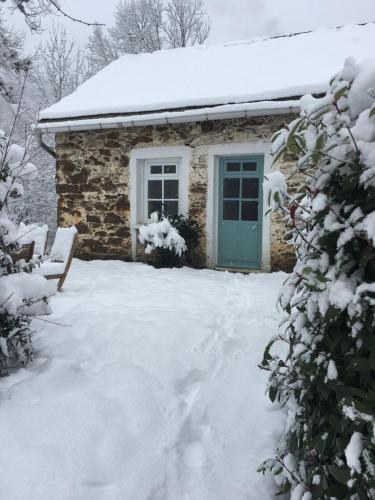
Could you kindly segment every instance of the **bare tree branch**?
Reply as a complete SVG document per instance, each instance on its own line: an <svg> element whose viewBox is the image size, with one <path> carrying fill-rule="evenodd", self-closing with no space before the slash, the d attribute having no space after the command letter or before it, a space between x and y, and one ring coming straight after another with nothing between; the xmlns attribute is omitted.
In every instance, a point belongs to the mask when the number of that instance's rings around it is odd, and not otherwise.
<svg viewBox="0 0 375 500"><path fill-rule="evenodd" d="M8 1L12 4L12 9L17 10L23 14L26 23L33 32L41 32L41 19L44 15L53 13L54 11L74 22L78 22L87 26L97 26L101 24L84 21L86 20L79 19L71 15L61 8L59 0L0 0L0 2L4 3Z"/></svg>
<svg viewBox="0 0 375 500"><path fill-rule="evenodd" d="M53 5L55 9L65 17L71 20L71 21L80 23L89 26L104 26L104 24L102 24L94 22L88 22L77 18L72 16L63 10L61 8L57 2L56 0L49 0L52 5Z"/></svg>

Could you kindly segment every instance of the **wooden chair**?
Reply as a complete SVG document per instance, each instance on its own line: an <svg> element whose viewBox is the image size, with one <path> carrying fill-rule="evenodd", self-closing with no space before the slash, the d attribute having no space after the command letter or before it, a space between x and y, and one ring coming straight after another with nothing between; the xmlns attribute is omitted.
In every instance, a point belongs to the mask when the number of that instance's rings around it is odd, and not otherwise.
<svg viewBox="0 0 375 500"><path fill-rule="evenodd" d="M52 261L46 260L42 262L38 269L36 267L36 272L44 276L47 280L51 280L58 279L57 290L61 291L71 266L72 261L77 243L77 233L75 233L71 241L69 252L66 256L65 254L63 261ZM51 251L50 259L54 259L54 245ZM64 229L60 229L57 231L64 231ZM72 230L69 227L68 230Z"/></svg>
<svg viewBox="0 0 375 500"><path fill-rule="evenodd" d="M58 279L57 290L61 291L66 278L70 269L75 249L77 242L77 235L75 235L72 244L70 253L66 262L64 271L62 273L54 274L48 274L44 277L48 280Z"/></svg>
<svg viewBox="0 0 375 500"><path fill-rule="evenodd" d="M19 231L18 240L20 244L27 244L33 241L35 242L34 251L34 257L42 256L46 254L47 245L49 234L49 230L46 224L40 226L36 224L25 224L21 222L19 226Z"/></svg>
<svg viewBox="0 0 375 500"><path fill-rule="evenodd" d="M43 255L45 255L47 252L48 244L50 236L50 230L48 230L46 234L45 242L43 251Z"/></svg>
<svg viewBox="0 0 375 500"><path fill-rule="evenodd" d="M34 251L35 241L31 241L33 242L27 244L21 245L20 249L15 251L10 254L14 263L15 263L21 260L25 260L27 264L33 257Z"/></svg>

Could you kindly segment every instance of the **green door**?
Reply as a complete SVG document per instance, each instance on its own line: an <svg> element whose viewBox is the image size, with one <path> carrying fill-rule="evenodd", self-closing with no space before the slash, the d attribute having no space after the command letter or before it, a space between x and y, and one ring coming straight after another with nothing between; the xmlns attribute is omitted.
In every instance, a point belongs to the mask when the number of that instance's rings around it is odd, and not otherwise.
<svg viewBox="0 0 375 500"><path fill-rule="evenodd" d="M263 190L262 186L264 163L264 156L233 157L225 157L220 159L219 166L220 173L219 178L218 255L218 266L227 267L253 269L261 269L262 251Z"/></svg>

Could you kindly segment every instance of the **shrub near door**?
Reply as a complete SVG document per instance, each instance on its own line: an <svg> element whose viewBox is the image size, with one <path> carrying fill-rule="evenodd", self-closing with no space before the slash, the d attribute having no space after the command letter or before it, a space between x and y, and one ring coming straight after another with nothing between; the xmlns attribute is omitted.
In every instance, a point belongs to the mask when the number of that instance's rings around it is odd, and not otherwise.
<svg viewBox="0 0 375 500"><path fill-rule="evenodd" d="M193 251L199 243L199 231L198 224L193 220L182 215L166 215L156 212L151 215L151 222L141 227L139 238L140 242L145 245L145 255L151 255L151 264L158 268L167 267L180 267L191 262L191 255Z"/></svg>

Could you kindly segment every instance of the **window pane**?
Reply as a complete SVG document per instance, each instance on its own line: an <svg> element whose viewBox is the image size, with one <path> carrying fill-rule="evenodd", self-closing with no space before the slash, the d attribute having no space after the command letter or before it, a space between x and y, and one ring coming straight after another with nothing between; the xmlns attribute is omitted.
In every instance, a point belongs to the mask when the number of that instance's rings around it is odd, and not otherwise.
<svg viewBox="0 0 375 500"><path fill-rule="evenodd" d="M175 174L177 169L176 170L176 165L165 165L164 168L164 173L167 174Z"/></svg>
<svg viewBox="0 0 375 500"><path fill-rule="evenodd" d="M240 198L240 179L224 179L224 198Z"/></svg>
<svg viewBox="0 0 375 500"><path fill-rule="evenodd" d="M242 182L242 198L258 198L259 196L259 179L256 179L244 178Z"/></svg>
<svg viewBox="0 0 375 500"><path fill-rule="evenodd" d="M148 198L151 199L161 199L162 197L162 180L151 180L153 181L148 181Z"/></svg>
<svg viewBox="0 0 375 500"><path fill-rule="evenodd" d="M240 171L241 169L241 163L239 162L228 162L227 165L227 171L229 172Z"/></svg>
<svg viewBox="0 0 375 500"><path fill-rule="evenodd" d="M243 171L256 171L257 169L257 163L255 162L244 162L243 165Z"/></svg>
<svg viewBox="0 0 375 500"><path fill-rule="evenodd" d="M178 201L165 201L164 204L164 213L167 215L178 215Z"/></svg>
<svg viewBox="0 0 375 500"><path fill-rule="evenodd" d="M178 199L179 189L179 181L177 180L165 180L164 183L164 198L167 199Z"/></svg>
<svg viewBox="0 0 375 500"><path fill-rule="evenodd" d="M244 221L257 221L258 219L258 202L254 201L245 201L243 202L242 203L242 210L241 219Z"/></svg>
<svg viewBox="0 0 375 500"><path fill-rule="evenodd" d="M148 204L148 218L150 218L151 214L154 212L162 212L162 202L161 200L159 201L149 201Z"/></svg>
<svg viewBox="0 0 375 500"><path fill-rule="evenodd" d="M223 220L238 220L239 218L239 201L230 201L224 200L223 203Z"/></svg>
<svg viewBox="0 0 375 500"><path fill-rule="evenodd" d="M162 174L162 166L160 165L152 165L151 168L151 174Z"/></svg>

